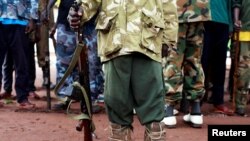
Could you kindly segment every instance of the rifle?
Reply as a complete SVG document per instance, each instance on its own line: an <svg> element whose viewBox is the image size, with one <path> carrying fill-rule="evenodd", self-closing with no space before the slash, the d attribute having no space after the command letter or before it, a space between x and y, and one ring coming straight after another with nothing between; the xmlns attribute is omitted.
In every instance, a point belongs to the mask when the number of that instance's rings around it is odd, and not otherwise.
<svg viewBox="0 0 250 141"><path fill-rule="evenodd" d="M88 54L88 50L83 40L82 33L82 27L81 27L76 30L75 29L76 41L77 45L70 63L64 75L61 79L57 84L54 90L56 95L61 86L62 86L65 80L69 75L75 67L78 62L78 64L79 82L74 82L72 85L68 86L65 90L66 95L67 93L67 97L63 98L58 97L62 102L70 101L67 110L69 109L73 99L78 101L79 100L80 101L81 109L81 114L72 118L79 120L79 122L76 126L76 130L81 132L84 127L84 140L87 141L92 141L92 136L98 137L94 134L95 127L92 118L92 109L90 92L89 77L89 73ZM73 4L72 6L77 12L79 8L79 6L82 4L76 0Z"/></svg>
<svg viewBox="0 0 250 141"><path fill-rule="evenodd" d="M51 102L50 87L51 83L50 76L50 56L49 47L49 43L47 43L47 48L45 54L45 77L44 79L46 87L47 101L47 109L50 110L51 110ZM48 0L46 0L45 9L46 7L46 17L48 17L48 9L47 11ZM48 36L46 37L49 37L49 26L45 24L45 26L47 26L47 34Z"/></svg>
<svg viewBox="0 0 250 141"><path fill-rule="evenodd" d="M88 50L83 40L82 33L82 26L75 31L77 47L78 47L82 46L82 50L78 59L78 65L79 77L79 81L80 85L84 87L85 90L87 95L87 100L85 97L85 100L81 100L81 112L89 116L89 119L85 118L84 119L80 119L78 125L76 125L76 130L81 132L84 127L84 140L88 141L92 141L93 140L92 137L94 128L91 122L92 122L92 109L90 92L89 75L89 71L88 54ZM76 11L78 11L79 7L81 4L81 2L77 0L75 0L72 6L75 10Z"/></svg>
<svg viewBox="0 0 250 141"><path fill-rule="evenodd" d="M234 43L233 47L234 53L233 57L234 56L232 61L233 65L233 68L230 69L233 69L233 82L232 95L233 109L235 112L235 98L237 90L237 83L238 71L237 67L238 68L239 55L240 49L239 33L239 30L236 30L234 31L233 40L234 38L233 43L234 41L233 45Z"/></svg>

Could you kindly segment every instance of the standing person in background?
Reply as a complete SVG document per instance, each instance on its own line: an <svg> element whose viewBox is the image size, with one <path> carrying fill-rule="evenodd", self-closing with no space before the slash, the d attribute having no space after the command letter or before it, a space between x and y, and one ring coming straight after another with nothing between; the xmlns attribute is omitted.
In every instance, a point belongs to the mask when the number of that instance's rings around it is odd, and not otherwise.
<svg viewBox="0 0 250 141"><path fill-rule="evenodd" d="M14 66L12 56L11 50L8 50L6 53L4 60L4 62L1 68L0 79L0 84L3 84L1 85L0 86L1 87L3 87L4 92L2 92L0 91L1 92L0 97L0 99L14 99L15 97L16 96L12 95L12 91L13 77Z"/></svg>
<svg viewBox="0 0 250 141"><path fill-rule="evenodd" d="M224 105L224 85L225 81L226 63L228 45L229 37L229 33L233 29L229 30L232 24L231 2L230 0L210 0L211 16L211 20L204 23L205 32L204 35L204 44L203 49L202 60L201 58L203 68L205 75L205 87L207 93L211 89L212 94L209 100L214 106L215 110L213 111L228 115L232 115L234 113L230 110ZM213 87L209 88L209 83L211 83Z"/></svg>
<svg viewBox="0 0 250 141"><path fill-rule="evenodd" d="M16 96L12 95L12 91L13 77L14 67L11 49L7 51L2 68L2 72L0 78L1 81L3 77L3 87L5 91L4 92L0 94L0 99L15 99L15 97ZM36 91L35 82L36 75L35 72L35 66L34 49L34 45L36 41L37 43L37 38L35 35L36 31L36 27L30 34L29 32L29 46L26 53L28 64L28 71L29 76L28 87L29 96L33 97L33 98L37 99L41 98L34 92Z"/></svg>
<svg viewBox="0 0 250 141"><path fill-rule="evenodd" d="M238 58L233 58L238 60L237 62L237 66L235 66L236 70L235 69L237 76L236 86L234 86L236 89L234 96L235 96L235 101L233 101L235 104L235 113L242 116L245 116L249 92L250 80L250 14L249 16L250 8L250 1L248 0L232 0L233 15L234 23L234 31L236 31L234 37L233 35L234 43L234 51L238 46L239 52ZM236 32L238 32L239 36L237 40L237 37Z"/></svg>
<svg viewBox="0 0 250 141"><path fill-rule="evenodd" d="M135 109L141 124L145 126L145 132L144 141L166 141L166 135L163 124L160 122L164 117L164 93L161 62L162 52L162 46L176 46L178 25L176 6L175 0L162 1L140 0L104 0L100 1L84 0L77 12L72 7L69 13L68 19L72 28L76 29L87 21L99 11L96 28L98 33L98 53L104 65L105 82L104 86L104 100L110 124L110 128L109 141L119 140L124 141L132 141L131 135L133 119L133 109Z"/></svg>
<svg viewBox="0 0 250 141"><path fill-rule="evenodd" d="M57 40L57 45L56 49L57 59L57 81L59 82L65 73L71 60L73 54L75 50L76 45L74 41L75 41L75 34L73 30L69 28L68 22L66 18L70 7L73 3L72 0L61 0L59 7L57 23L57 27L52 29L54 29L51 33L55 33L56 28L58 33ZM95 25L96 15L91 20L85 23L83 29L83 37L88 48L89 73L90 87L91 96L93 107L93 114L101 110L99 106L95 103L98 102L99 95L103 93L104 85L104 75L102 69L102 65L100 59L97 55L97 33L95 29ZM78 72L75 68L72 74L68 79L64 85L64 88L59 89L59 96L64 97L64 92L67 86L71 85L77 78L76 73L78 76ZM63 102L55 105L55 109L65 109L68 103ZM49 1L48 10L55 4L56 0ZM68 41L63 38L68 36Z"/></svg>
<svg viewBox="0 0 250 141"><path fill-rule="evenodd" d="M165 111L165 117L163 121L168 128L172 128L176 126L177 122L176 118L174 115L174 106L179 103L181 99L187 99L188 103L188 107L179 107L182 108L187 108L183 119L185 122L190 123L194 127L202 127L203 123L203 117L201 111L200 103L203 96L205 92L204 85L204 75L201 63L201 55L203 44L204 22L210 19L210 10L209 8L210 0L205 0L201 1L197 0L177 0L179 21L179 38L177 46L170 48L169 49L167 57L163 57L163 71L165 83L166 91L166 95L165 102L166 100ZM189 14L192 13L192 16Z"/></svg>
<svg viewBox="0 0 250 141"><path fill-rule="evenodd" d="M16 73L15 78L15 88L17 97L18 107L21 108L30 109L36 106L30 102L28 98L28 83L24 83L29 81L28 67L27 52L29 45L29 35L34 28L35 20L39 19L38 18L38 1L34 0L21 1L17 0L10 0L6 1L1 1L0 6L0 31L1 35L0 36L0 66L2 66L7 50L11 50L12 56L14 62L15 72Z"/></svg>
<svg viewBox="0 0 250 141"><path fill-rule="evenodd" d="M49 36L54 36L54 34L57 30L57 35L56 39L57 39L55 52L56 54L56 71L57 69L56 79L57 83L61 80L69 66L71 60L73 56L74 52L76 48L76 41L75 32L71 29L67 20L67 18L68 12L70 8L74 1L75 0L61 0L58 9L58 14L55 26L51 29L51 35ZM64 98L67 97L66 91L67 87L73 84L73 82L77 81L78 79L78 72L76 68L73 69L73 70L67 78L62 86L58 91L56 95L60 97L60 98ZM44 21L49 20L46 16L46 10L51 12L51 9L54 5L56 2L56 0L49 0L47 7L46 7L42 13L42 19L40 20ZM69 102L70 101L60 102L56 104L52 107L54 110L66 110L68 106Z"/></svg>
<svg viewBox="0 0 250 141"><path fill-rule="evenodd" d="M102 65L100 61L100 57L98 57L97 50L97 32L95 29L95 23L97 15L95 15L95 16L90 19L92 20L90 20L84 24L83 29L83 39L85 40L86 46L88 49L88 55L89 71L90 91L91 98L92 102L92 112L95 113L101 110L97 103L99 102L103 102L103 98L104 82L104 74L102 69Z"/></svg>

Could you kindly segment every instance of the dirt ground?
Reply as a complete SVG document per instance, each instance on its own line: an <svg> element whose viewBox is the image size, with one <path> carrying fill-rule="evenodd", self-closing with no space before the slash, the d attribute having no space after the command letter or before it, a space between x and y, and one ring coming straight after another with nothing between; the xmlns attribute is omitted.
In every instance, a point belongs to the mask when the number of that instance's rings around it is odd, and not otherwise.
<svg viewBox="0 0 250 141"><path fill-rule="evenodd" d="M32 102L36 104L38 108L33 111L23 111L17 110L16 104L15 100L11 102L13 103L5 104L3 108L0 108L0 141L83 141L83 132L79 132L75 130L75 126L77 123L77 121L72 119L64 112L56 112L48 109L46 99L38 100L31 99ZM207 129L208 125L215 124L226 124L224 125L233 124L250 124L250 117L228 116L215 114L211 113L213 106L209 104L205 103L202 108L204 116L204 123L203 127L198 129L192 128L188 125L184 124L182 120L182 114L177 115L178 123L176 128L172 129L166 129L167 137L167 141L207 141ZM95 133L97 138L94 138L94 141L106 141L107 139L109 129L108 126L108 119L104 111L93 115L93 120L96 127ZM136 141L143 141L144 127L141 126L135 114L134 122L133 127L134 125L133 139ZM46 90L38 87L41 86L42 78L41 72L40 68L37 68L37 74L36 85L38 89L37 93L41 96L46 96ZM51 60L51 75L52 82L55 82L55 60L52 53ZM79 111L78 104L80 103L74 103L72 107L73 111ZM57 102L54 95L53 91L51 91L52 101L52 105ZM228 106L232 106L228 101L228 94L225 97L225 102ZM248 109L247 114L250 115L250 105L248 105Z"/></svg>

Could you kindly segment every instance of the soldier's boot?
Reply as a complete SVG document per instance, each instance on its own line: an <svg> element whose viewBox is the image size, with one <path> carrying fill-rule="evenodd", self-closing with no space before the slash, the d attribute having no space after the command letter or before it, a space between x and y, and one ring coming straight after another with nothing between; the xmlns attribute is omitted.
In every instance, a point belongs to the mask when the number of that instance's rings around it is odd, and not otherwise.
<svg viewBox="0 0 250 141"><path fill-rule="evenodd" d="M118 124L112 123L110 123L110 130L109 141L132 141L131 136L131 127L127 126L122 126Z"/></svg>
<svg viewBox="0 0 250 141"><path fill-rule="evenodd" d="M166 133L164 127L164 123L160 122L154 122L148 125L146 125L146 127L144 135L144 141L165 141L166 139Z"/></svg>

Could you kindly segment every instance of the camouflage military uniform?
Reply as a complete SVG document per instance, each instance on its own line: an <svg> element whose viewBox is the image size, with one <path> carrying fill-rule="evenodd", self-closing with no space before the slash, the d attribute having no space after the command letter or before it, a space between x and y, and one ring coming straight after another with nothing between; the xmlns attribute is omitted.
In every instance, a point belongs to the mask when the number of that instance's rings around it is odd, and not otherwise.
<svg viewBox="0 0 250 141"><path fill-rule="evenodd" d="M104 75L102 69L102 65L100 61L100 59L97 55L97 32L96 32L94 23L97 17L93 17L90 21L86 22L83 27L83 37L88 48L89 73L90 89L91 94L91 98L93 101L97 99L98 95L103 93L104 85ZM75 32L71 29L70 28L67 23L63 24L61 20L57 25L57 39L56 52L57 60L56 64L57 70L57 81L59 82L64 75L69 65L76 47L76 43ZM65 81L65 82L61 88L58 92L58 96L64 97L65 95L65 89L72 84L73 84L73 82L78 80L78 73L76 69L74 69L72 73L70 75ZM60 7L65 7L65 3L60 3L59 8L60 11ZM66 0L61 1L66 3ZM70 7L69 5L68 8Z"/></svg>
<svg viewBox="0 0 250 141"><path fill-rule="evenodd" d="M55 50L56 56L56 65L57 73L56 78L57 84L62 79L65 74L65 73L69 66L76 48L76 39L75 32L70 28L68 23L66 19L67 17L67 12L72 4L73 4L73 1L69 0L61 0L58 9L58 14L56 24L56 34L57 32L56 39L56 46ZM74 83L72 82L78 81L79 75L78 77L78 72L76 68L73 69L73 70L66 79L62 85L58 90L56 95L62 98L66 97L68 94L66 90L68 90L66 89ZM60 109L64 107L68 107L66 103L61 104L60 102L59 104L55 104L54 107L56 109ZM66 104L66 106L64 105L62 104ZM50 3L49 6L51 6Z"/></svg>
<svg viewBox="0 0 250 141"><path fill-rule="evenodd" d="M197 100L202 98L205 92L204 85L204 75L200 61L201 57L202 48L203 42L203 21L206 21L210 19L209 0L191 0L193 1L185 0L177 0L179 20L179 36L178 45L173 47L169 49L169 53L168 57L163 57L163 71L165 83L166 91L166 102L172 105L176 105L182 97L182 93L186 94L188 100Z"/></svg>
<svg viewBox="0 0 250 141"><path fill-rule="evenodd" d="M105 83L104 94L104 98L108 116L110 122L119 125L111 126L111 132L109 140L126 140L131 141L130 137L126 137L131 129L133 118L133 109L135 109L142 125L147 125L146 141L153 140L161 141L165 140L165 132L159 123L164 117L163 83L162 78L161 55L161 50L162 44L166 44L169 46L175 45L177 41L177 37L178 21L175 0L160 1L156 0L104 0L100 1L84 0L82 6L84 13L82 19L83 23L90 19L98 10L101 5L101 8L98 15L96 30L97 28L98 49L98 53L104 65ZM156 129L154 125L158 125Z"/></svg>
<svg viewBox="0 0 250 141"><path fill-rule="evenodd" d="M91 19L91 20L84 24L83 31L83 37L85 40L86 45L88 48L88 52L89 70L89 77L90 85L91 97L93 101L97 100L99 94L103 94L104 86L104 75L101 62L100 61L100 57L98 57L97 50L97 32L95 29L95 23L96 17L95 17Z"/></svg>
<svg viewBox="0 0 250 141"><path fill-rule="evenodd" d="M246 110L248 97L249 93L250 79L250 25L249 23L250 19L250 15L248 14L250 11L250 1L246 0L232 0L233 6L233 8L239 8L240 12L239 19L242 23L242 26L239 33L239 46L236 46L237 42L234 42L234 47L239 47L239 55L238 62L236 68L237 79L236 88L236 95L235 99L236 111L237 114L244 115Z"/></svg>
<svg viewBox="0 0 250 141"><path fill-rule="evenodd" d="M76 40L74 31L70 29L63 24L57 24L57 38L56 49L55 54L56 52L56 61L57 75L56 77L57 83L61 80L65 73L67 69L68 68L73 55L76 48ZM77 81L78 79L78 72L76 68L75 68L66 79L63 85L59 90L57 94L60 97L64 97L68 95L65 92L67 87L73 84L73 82Z"/></svg>

